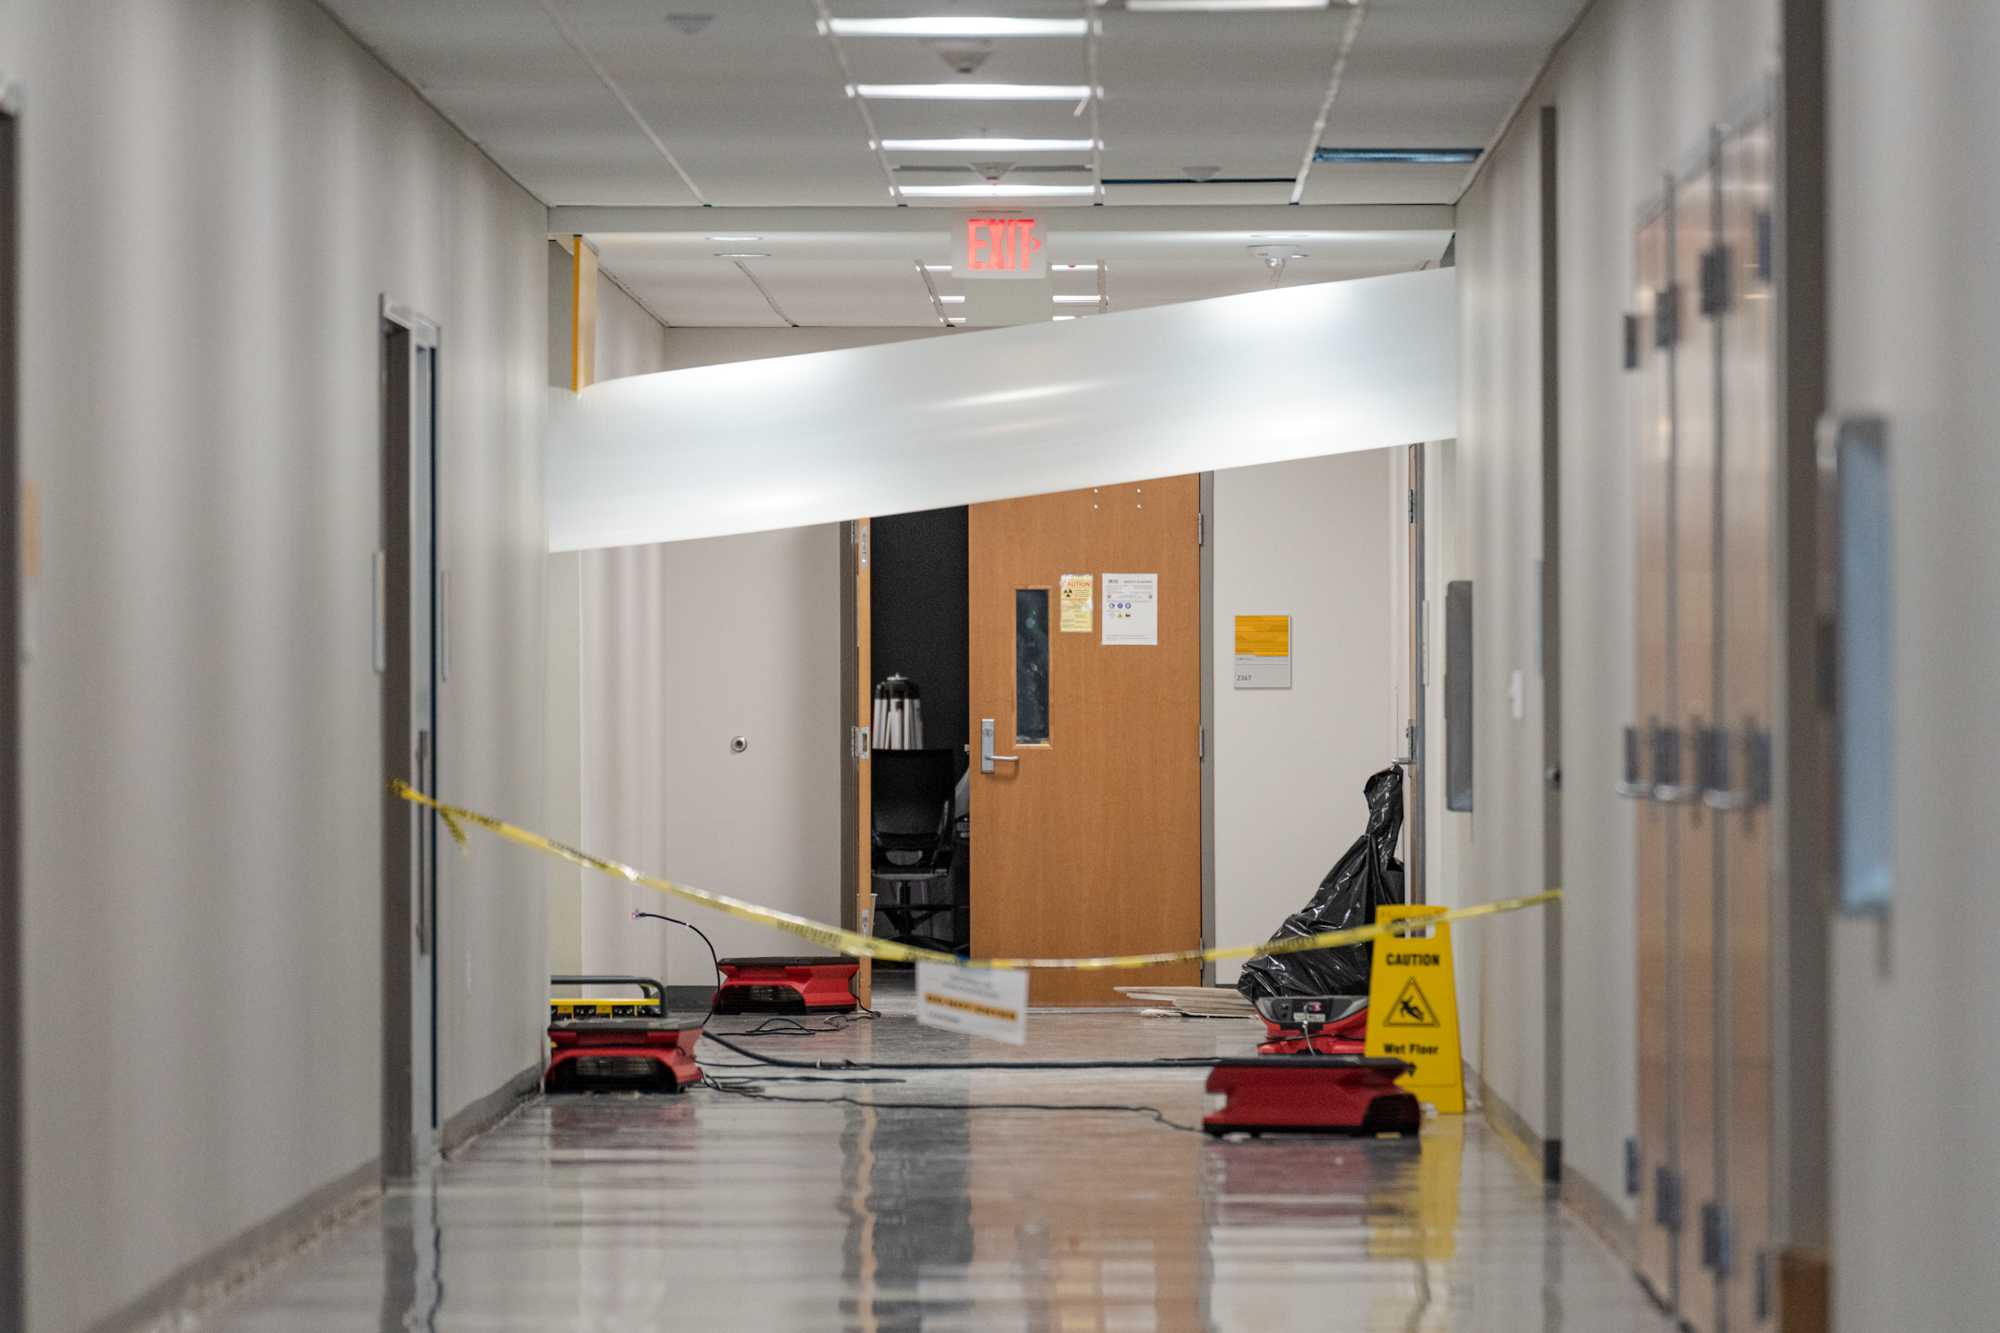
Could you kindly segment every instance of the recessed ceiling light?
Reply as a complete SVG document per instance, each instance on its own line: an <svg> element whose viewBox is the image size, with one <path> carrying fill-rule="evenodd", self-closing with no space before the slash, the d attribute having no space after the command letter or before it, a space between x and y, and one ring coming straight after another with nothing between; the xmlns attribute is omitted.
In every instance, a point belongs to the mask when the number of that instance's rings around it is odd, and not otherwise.
<svg viewBox="0 0 2000 1333"><path fill-rule="evenodd" d="M962 198L1086 197L1094 195L1096 187L1088 185L1039 185L1004 182L956 185L899 186L899 193L907 197Z"/></svg>
<svg viewBox="0 0 2000 1333"><path fill-rule="evenodd" d="M1013 153L1036 152L1087 152L1099 146L1095 139L968 138L937 138L933 139L884 139L879 145L883 150L893 152L939 152L968 153L992 151Z"/></svg>
<svg viewBox="0 0 2000 1333"><path fill-rule="evenodd" d="M1076 314L1056 314L1051 317L1053 321L1067 321L1079 318Z"/></svg>
<svg viewBox="0 0 2000 1333"><path fill-rule="evenodd" d="M1094 262L1088 263L1058 263L1048 265L1052 271L1074 272L1095 272L1100 266Z"/></svg>
<svg viewBox="0 0 2000 1333"><path fill-rule="evenodd" d="M966 323L966 317L962 316L953 316L947 318L946 323L952 325L959 325Z"/></svg>
<svg viewBox="0 0 2000 1333"><path fill-rule="evenodd" d="M1403 164L1426 165L1463 165L1477 162L1483 150L1476 148L1352 148L1320 147L1315 150L1314 162L1330 164Z"/></svg>
<svg viewBox="0 0 2000 1333"><path fill-rule="evenodd" d="M705 236L707 241L719 243L753 243L762 241L763 237L756 235L716 234Z"/></svg>
<svg viewBox="0 0 2000 1333"><path fill-rule="evenodd" d="M735 252L717 252L715 257L730 260L743 260L769 257L769 252L741 251Z"/></svg>
<svg viewBox="0 0 2000 1333"><path fill-rule="evenodd" d="M1087 85L1026 84L969 82L963 83L858 84L853 86L854 95L871 99L1000 101L1043 101L1076 102L1089 98L1094 90Z"/></svg>
<svg viewBox="0 0 2000 1333"><path fill-rule="evenodd" d="M837 36L872 37L963 38L1000 37L1080 37L1087 34L1087 19L1045 19L961 16L918 16L898 18L854 18L829 20L828 29Z"/></svg>
<svg viewBox="0 0 2000 1333"><path fill-rule="evenodd" d="M1230 12L1294 10L1315 10L1329 8L1329 0L1126 0L1126 10L1133 12ZM1352 4L1355 0L1342 0L1343 4Z"/></svg>
<svg viewBox="0 0 2000 1333"><path fill-rule="evenodd" d="M1097 295L1075 294L1055 294L1053 300L1056 304L1077 305L1097 305L1101 301Z"/></svg>

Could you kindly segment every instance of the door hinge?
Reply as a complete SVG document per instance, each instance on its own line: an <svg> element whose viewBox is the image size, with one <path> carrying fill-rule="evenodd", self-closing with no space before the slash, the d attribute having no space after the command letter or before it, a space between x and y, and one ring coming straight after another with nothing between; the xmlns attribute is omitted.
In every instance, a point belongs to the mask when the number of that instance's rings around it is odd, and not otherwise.
<svg viewBox="0 0 2000 1333"><path fill-rule="evenodd" d="M869 727L853 726L850 733L850 759L857 764L868 759L871 751L871 739Z"/></svg>
<svg viewBox="0 0 2000 1333"><path fill-rule="evenodd" d="M1622 363L1625 370L1629 371L1636 370L1640 364L1640 319L1636 314L1626 313L1622 317L1623 353Z"/></svg>
<svg viewBox="0 0 2000 1333"><path fill-rule="evenodd" d="M1724 313L1729 309L1732 299L1730 266L1732 261L1732 252L1726 244L1719 244L1703 253L1700 260L1701 312L1705 317L1713 317Z"/></svg>
<svg viewBox="0 0 2000 1333"><path fill-rule="evenodd" d="M1774 1255L1770 1249L1760 1249L1757 1254L1753 1267L1753 1319L1760 1323L1769 1319L1773 1312L1773 1282Z"/></svg>
<svg viewBox="0 0 2000 1333"><path fill-rule="evenodd" d="M1771 282L1774 275L1774 219L1771 210L1762 210L1757 214L1755 228L1756 258L1756 272L1761 282Z"/></svg>
<svg viewBox="0 0 2000 1333"><path fill-rule="evenodd" d="M1654 1222L1670 1232L1679 1232L1682 1226L1681 1185L1679 1174L1663 1164L1655 1170Z"/></svg>
<svg viewBox="0 0 2000 1333"><path fill-rule="evenodd" d="M1628 1197L1638 1196L1642 1188L1642 1172L1640 1146L1636 1137L1629 1137L1624 1140L1624 1180L1625 1192Z"/></svg>
<svg viewBox="0 0 2000 1333"><path fill-rule="evenodd" d="M1678 284L1670 284L1658 290L1656 297L1654 341L1656 347L1663 349L1672 347L1679 340L1679 311L1680 289Z"/></svg>
<svg viewBox="0 0 2000 1333"><path fill-rule="evenodd" d="M1727 1209L1711 1201L1703 1204L1700 1214L1700 1249L1702 1266L1713 1272L1719 1279L1731 1276L1733 1243L1731 1220Z"/></svg>
<svg viewBox="0 0 2000 1333"><path fill-rule="evenodd" d="M1198 759L1205 761L1206 757L1206 731L1204 726L1198 729Z"/></svg>
<svg viewBox="0 0 2000 1333"><path fill-rule="evenodd" d="M1419 510L1419 499L1417 490L1412 487L1407 490L1408 512L1408 523L1414 525L1418 522Z"/></svg>
<svg viewBox="0 0 2000 1333"><path fill-rule="evenodd" d="M1196 517L1196 539L1198 548L1205 545L1205 512L1198 510Z"/></svg>

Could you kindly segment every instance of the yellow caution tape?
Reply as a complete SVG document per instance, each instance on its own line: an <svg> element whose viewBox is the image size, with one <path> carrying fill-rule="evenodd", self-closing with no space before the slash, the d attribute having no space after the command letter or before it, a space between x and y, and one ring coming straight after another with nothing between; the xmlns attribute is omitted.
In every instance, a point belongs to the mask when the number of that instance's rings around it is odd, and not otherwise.
<svg viewBox="0 0 2000 1333"><path fill-rule="evenodd" d="M1390 925L1370 925L1245 945L1102 957L973 959L877 938L714 892L644 874L629 865L593 855L496 818L428 796L398 779L390 784L395 796L438 812L461 847L469 844L462 824L474 824L510 841L632 884L690 901L738 918L764 924L851 957L929 963L985 969L1123 970L1169 964L1295 953L1372 941L1379 936L1417 934L1439 924L1496 916L1559 901L1563 891L1554 888L1528 896L1490 902Z"/></svg>

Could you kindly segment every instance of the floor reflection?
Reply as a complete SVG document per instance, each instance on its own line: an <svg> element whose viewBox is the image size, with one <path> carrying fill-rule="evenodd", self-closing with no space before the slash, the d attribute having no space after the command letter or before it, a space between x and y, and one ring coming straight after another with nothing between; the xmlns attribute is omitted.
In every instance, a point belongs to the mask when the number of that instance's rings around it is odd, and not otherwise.
<svg viewBox="0 0 2000 1333"><path fill-rule="evenodd" d="M573 1097L535 1102L419 1182L245 1290L201 1325L225 1330L557 1329L1150 1330L1667 1329L1621 1263L1546 1199L1531 1164L1474 1118L1432 1118L1419 1141L1282 1138L1221 1142L1164 1128L1142 1113L977 1109L993 1101L1148 1106L1191 1124L1205 1108L1199 1072L1140 1071L925 1073L889 1086L768 1079L763 1090L788 1097L918 1102L918 1110L751 1100L703 1089L678 1097ZM1035 1017L1027 1056L1038 1058L1236 1053L1256 1040L1239 1026L1083 1012ZM877 1024L767 1047L773 1055L897 1059L1009 1058L1011 1052L922 1029L894 1010ZM757 1078L727 1053L713 1052L720 1077Z"/></svg>

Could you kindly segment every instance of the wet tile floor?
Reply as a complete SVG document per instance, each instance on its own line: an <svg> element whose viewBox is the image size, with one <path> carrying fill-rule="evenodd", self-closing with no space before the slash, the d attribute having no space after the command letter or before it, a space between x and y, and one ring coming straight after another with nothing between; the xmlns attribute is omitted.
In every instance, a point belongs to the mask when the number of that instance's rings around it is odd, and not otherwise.
<svg viewBox="0 0 2000 1333"><path fill-rule="evenodd" d="M767 1070L705 1042L703 1066L716 1078L816 1104L760 1100L704 1088L673 1097L606 1094L536 1099L414 1185L396 1190L298 1258L269 1271L197 1324L211 1330L508 1329L561 1330L1370 1330L1669 1330L1620 1259L1546 1197L1530 1162L1474 1116L1429 1118L1418 1141L1287 1138L1218 1142L1135 1111L998 1109L993 1103L1141 1105L1188 1126L1205 1112L1202 1071L924 1072L897 1082L844 1082L791 1070ZM1035 1014L1024 1050L917 1027L908 994L889 994L881 1019L810 1037L760 1038L756 1049L786 1058L1059 1059L1248 1053L1257 1030L1238 1020L1177 1020L1098 1011ZM858 1105L832 1098L924 1103L921 1109ZM743 1032L755 1019L717 1019L716 1031Z"/></svg>

